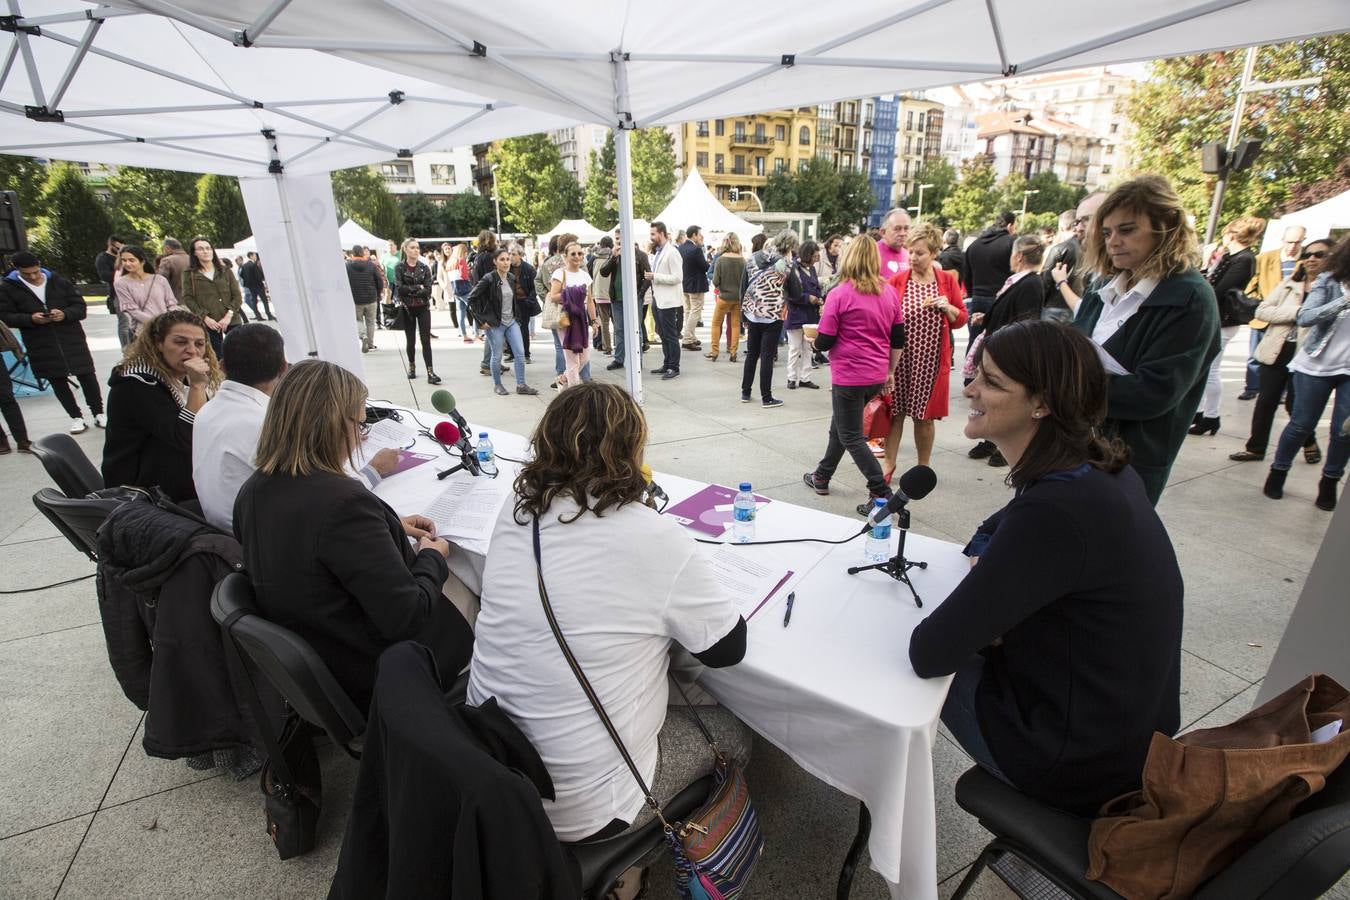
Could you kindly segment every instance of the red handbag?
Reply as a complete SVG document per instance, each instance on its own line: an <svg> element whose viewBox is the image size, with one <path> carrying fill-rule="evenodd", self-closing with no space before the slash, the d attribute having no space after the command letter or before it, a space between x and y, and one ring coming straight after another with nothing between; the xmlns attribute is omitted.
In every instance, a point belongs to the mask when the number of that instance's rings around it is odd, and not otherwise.
<svg viewBox="0 0 1350 900"><path fill-rule="evenodd" d="M888 436L893 420L890 395L886 393L881 393L869 400L863 409L863 428L865 435L868 439L884 438Z"/></svg>

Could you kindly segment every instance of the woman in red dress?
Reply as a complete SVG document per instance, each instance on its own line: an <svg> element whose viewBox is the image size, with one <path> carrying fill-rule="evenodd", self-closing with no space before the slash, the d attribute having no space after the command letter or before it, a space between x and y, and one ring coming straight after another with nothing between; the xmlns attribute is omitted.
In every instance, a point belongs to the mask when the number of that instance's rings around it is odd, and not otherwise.
<svg viewBox="0 0 1350 900"><path fill-rule="evenodd" d="M935 226L925 223L911 229L907 242L911 269L896 274L889 281L901 298L908 343L894 374L895 388L891 395L892 426L886 441L883 474L889 484L896 467L896 460L906 417L912 419L918 465L930 465L935 436L935 421L948 415L949 381L953 329L965 326L968 317L964 302L964 294L956 273L943 271L934 262L942 247L942 234Z"/></svg>

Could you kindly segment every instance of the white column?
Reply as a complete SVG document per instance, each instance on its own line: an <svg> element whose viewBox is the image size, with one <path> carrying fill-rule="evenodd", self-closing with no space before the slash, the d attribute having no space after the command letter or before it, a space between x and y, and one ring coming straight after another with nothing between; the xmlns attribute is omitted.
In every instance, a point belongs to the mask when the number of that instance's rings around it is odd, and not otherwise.
<svg viewBox="0 0 1350 900"><path fill-rule="evenodd" d="M640 406L642 402L642 345L646 324L642 321L639 294L641 286L636 283L636 271L634 247L639 242L639 236L633 233L633 201L630 147L630 129L618 128L615 133L616 162L621 240L623 244L620 255L622 300L624 310L625 372L629 391Z"/></svg>
<svg viewBox="0 0 1350 900"><path fill-rule="evenodd" d="M313 356L339 364L364 380L365 376L356 329L354 304L341 252L330 179L327 174L293 176L282 173L239 180L273 308L286 344L287 358L293 363Z"/></svg>

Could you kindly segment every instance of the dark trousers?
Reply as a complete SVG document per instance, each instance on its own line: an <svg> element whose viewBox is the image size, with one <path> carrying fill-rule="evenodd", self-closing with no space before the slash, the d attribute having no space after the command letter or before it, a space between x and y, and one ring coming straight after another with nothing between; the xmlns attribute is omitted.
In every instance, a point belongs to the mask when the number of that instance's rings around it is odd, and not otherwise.
<svg viewBox="0 0 1350 900"><path fill-rule="evenodd" d="M1294 390L1288 366L1296 351L1296 342L1286 342L1273 365L1259 364L1258 396L1254 406L1250 434L1245 449L1250 453L1265 454L1268 448L1274 417L1280 404L1281 394L1285 395L1285 409L1292 416L1294 405ZM1304 447L1317 447L1316 435L1310 433Z"/></svg>
<svg viewBox="0 0 1350 900"><path fill-rule="evenodd" d="M647 344L644 324L647 311L647 302L640 302L640 313L636 325L625 325L623 301L619 299L612 302L611 307L614 329L614 357L616 361L626 364L626 342L631 339L637 339L643 351L647 350Z"/></svg>
<svg viewBox="0 0 1350 900"><path fill-rule="evenodd" d="M8 369L8 360L0 353L0 411L10 431L18 442L28 440L26 425L19 405L14 395L12 382Z"/></svg>
<svg viewBox="0 0 1350 900"><path fill-rule="evenodd" d="M772 368L782 327L781 319L770 323L759 323L745 320L745 358L741 390L743 396L750 393L756 366L760 368L759 379L760 393L762 401L772 399Z"/></svg>
<svg viewBox="0 0 1350 900"><path fill-rule="evenodd" d="M966 302L967 309L972 318L975 313L987 313L992 307L996 298L992 296L975 295L969 298ZM969 324L968 329L968 335L967 354L976 339L984 330L984 324L979 325Z"/></svg>
<svg viewBox="0 0 1350 900"><path fill-rule="evenodd" d="M81 387L83 395L92 415L102 414L104 409L99 380L96 374L91 372L76 376ZM67 414L72 418L82 418L82 411L74 395L67 377L58 377L50 380L53 392Z"/></svg>
<svg viewBox="0 0 1350 900"><path fill-rule="evenodd" d="M405 330L406 342L406 353L410 369L415 366L415 334L420 328L422 352L425 367L429 370L433 369L432 353L430 339L431 313L429 305L416 308L405 308L405 313L407 317L407 325Z"/></svg>
<svg viewBox="0 0 1350 900"><path fill-rule="evenodd" d="M246 303L252 311L254 320L260 320L259 303L261 303L265 317L269 319L274 318L270 309L269 300L268 296L266 292L255 292L247 288L243 288L243 296Z"/></svg>
<svg viewBox="0 0 1350 900"><path fill-rule="evenodd" d="M681 351L680 342L680 333L683 325L684 313L683 306L664 309L659 307L653 308L653 315L662 346L663 353L662 368L671 371L679 372L680 366Z"/></svg>
<svg viewBox="0 0 1350 900"><path fill-rule="evenodd" d="M882 469L868 444L863 428L863 411L868 401L882 390L883 384L859 386L834 385L831 390L832 416L829 426L827 448L815 471L818 481L828 482L835 473L845 451L849 453L860 471L866 479L869 492L874 495L881 495L887 492Z"/></svg>

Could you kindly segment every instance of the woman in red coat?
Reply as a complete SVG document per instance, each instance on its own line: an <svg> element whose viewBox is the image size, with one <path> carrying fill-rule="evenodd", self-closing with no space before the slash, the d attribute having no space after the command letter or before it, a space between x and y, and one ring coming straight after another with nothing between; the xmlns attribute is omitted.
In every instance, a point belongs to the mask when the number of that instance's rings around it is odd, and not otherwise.
<svg viewBox="0 0 1350 900"><path fill-rule="evenodd" d="M892 425L886 441L883 474L889 484L896 467L896 459L906 417L912 418L918 465L930 465L935 436L935 420L943 418L948 414L950 362L952 358L953 329L964 326L968 318L964 303L964 294L956 274L935 266L935 260L942 247L942 234L936 227L925 223L911 229L907 242L911 269L896 274L889 281L900 296L906 325L907 345L894 374L895 388L891 395Z"/></svg>

